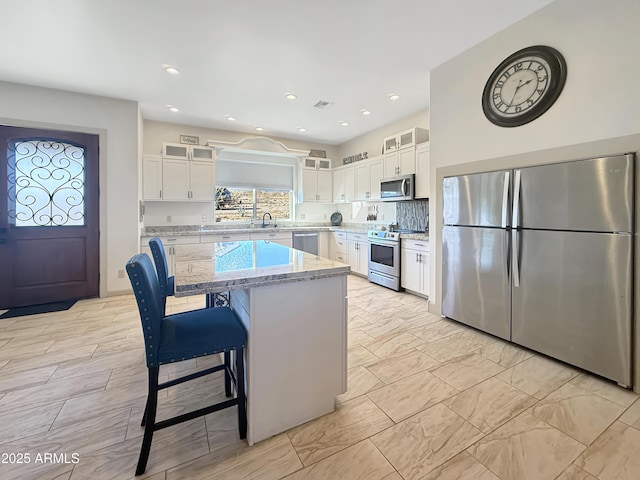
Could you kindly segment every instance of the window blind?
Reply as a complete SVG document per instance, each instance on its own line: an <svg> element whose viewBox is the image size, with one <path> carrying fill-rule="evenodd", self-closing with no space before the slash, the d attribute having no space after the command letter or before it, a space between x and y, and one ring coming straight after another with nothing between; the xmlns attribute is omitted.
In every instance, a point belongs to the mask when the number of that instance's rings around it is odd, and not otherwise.
<svg viewBox="0 0 640 480"><path fill-rule="evenodd" d="M229 186L249 188L259 188L293 190L294 180L294 166L292 162L283 163L277 164L260 162L237 160L236 159L230 160L217 158L216 163L216 184L219 186Z"/></svg>

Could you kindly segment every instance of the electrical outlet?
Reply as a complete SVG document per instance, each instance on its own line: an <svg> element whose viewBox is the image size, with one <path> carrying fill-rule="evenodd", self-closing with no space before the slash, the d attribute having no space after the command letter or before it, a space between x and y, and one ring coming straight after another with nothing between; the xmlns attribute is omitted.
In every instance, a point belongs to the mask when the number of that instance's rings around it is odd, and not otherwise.
<svg viewBox="0 0 640 480"><path fill-rule="evenodd" d="M203 223L207 222L207 217L206 215L202 215L202 221Z"/></svg>
<svg viewBox="0 0 640 480"><path fill-rule="evenodd" d="M300 215L300 219L303 220L307 219L306 218L306 214L302 213Z"/></svg>
<svg viewBox="0 0 640 480"><path fill-rule="evenodd" d="M326 213L324 213L324 219L327 219L328 218L328 214Z"/></svg>
<svg viewBox="0 0 640 480"><path fill-rule="evenodd" d="M166 218L167 223L168 223L172 222L172 218L169 214Z"/></svg>
<svg viewBox="0 0 640 480"><path fill-rule="evenodd" d="M384 212L381 216L381 220L385 220L385 217Z"/></svg>
<svg viewBox="0 0 640 480"><path fill-rule="evenodd" d="M119 270L118 271L118 278L124 278L125 276L125 271L121 269Z"/></svg>

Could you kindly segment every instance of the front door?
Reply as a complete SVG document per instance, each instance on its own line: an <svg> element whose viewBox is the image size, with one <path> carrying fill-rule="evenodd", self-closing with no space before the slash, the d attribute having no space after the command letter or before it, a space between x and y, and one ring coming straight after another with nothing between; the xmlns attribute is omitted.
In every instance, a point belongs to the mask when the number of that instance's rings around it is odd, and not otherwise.
<svg viewBox="0 0 640 480"><path fill-rule="evenodd" d="M0 309L99 296L99 191L98 136L80 133L0 126Z"/></svg>

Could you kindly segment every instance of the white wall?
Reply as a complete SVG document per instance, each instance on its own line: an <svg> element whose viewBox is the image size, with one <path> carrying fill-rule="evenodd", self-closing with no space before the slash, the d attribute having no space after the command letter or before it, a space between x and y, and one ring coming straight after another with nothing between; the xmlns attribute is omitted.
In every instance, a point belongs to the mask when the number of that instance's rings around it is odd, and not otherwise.
<svg viewBox="0 0 640 480"><path fill-rule="evenodd" d="M335 167L343 165L343 158L364 152L368 152L368 159L382 154L383 142L385 138L414 127L429 128L429 109L423 109L413 114L362 135L342 144L337 147L337 151L333 166Z"/></svg>
<svg viewBox="0 0 640 480"><path fill-rule="evenodd" d="M101 274L100 291L101 296L130 291L128 278L118 278L118 270L123 270L126 260L139 250L138 214L138 193L140 189L138 180L139 146L138 142L139 114L138 104L134 102L4 82L0 82L0 123L10 125L49 128L98 134L100 138L100 270Z"/></svg>

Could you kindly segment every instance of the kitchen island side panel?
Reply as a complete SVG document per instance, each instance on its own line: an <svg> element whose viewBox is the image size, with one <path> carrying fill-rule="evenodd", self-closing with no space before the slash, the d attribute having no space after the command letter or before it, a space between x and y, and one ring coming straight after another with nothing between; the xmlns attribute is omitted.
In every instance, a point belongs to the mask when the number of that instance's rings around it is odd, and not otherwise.
<svg viewBox="0 0 640 480"><path fill-rule="evenodd" d="M346 391L347 349L347 276L343 275L306 281L259 287L231 292L232 305L249 331L247 353L248 441L250 445L335 410L335 397Z"/></svg>

